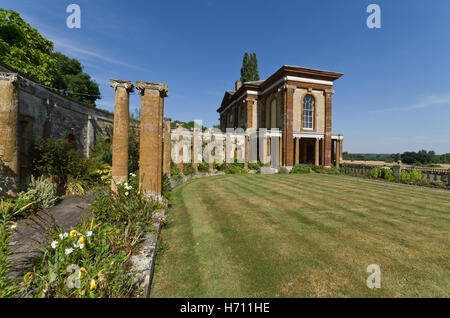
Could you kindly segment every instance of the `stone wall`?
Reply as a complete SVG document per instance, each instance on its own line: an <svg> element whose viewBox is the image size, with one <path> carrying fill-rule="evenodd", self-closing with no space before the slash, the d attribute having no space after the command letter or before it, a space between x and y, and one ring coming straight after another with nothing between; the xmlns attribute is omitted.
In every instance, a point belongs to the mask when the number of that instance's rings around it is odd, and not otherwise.
<svg viewBox="0 0 450 318"><path fill-rule="evenodd" d="M68 136L76 142L77 149L87 156L89 156L90 147L99 137L105 133L105 126L113 125L114 115L106 111L94 108L62 95L44 86L7 65L0 62L0 73L3 75L0 80L2 88L11 81L6 79L15 76L13 87L14 93L7 96L0 96L3 110L6 114L14 108L14 102L7 99L14 95L18 106L18 121L9 120L3 123L0 132L0 155L7 153L9 158L3 158L7 169L16 159L17 163L10 169L16 184L26 181L30 173L31 155L32 146L39 138L60 137ZM13 195L15 191L10 189L15 186L3 184L0 182L0 196L7 194ZM4 169L0 169L0 180L10 180ZM16 149L10 149L14 141L17 145Z"/></svg>

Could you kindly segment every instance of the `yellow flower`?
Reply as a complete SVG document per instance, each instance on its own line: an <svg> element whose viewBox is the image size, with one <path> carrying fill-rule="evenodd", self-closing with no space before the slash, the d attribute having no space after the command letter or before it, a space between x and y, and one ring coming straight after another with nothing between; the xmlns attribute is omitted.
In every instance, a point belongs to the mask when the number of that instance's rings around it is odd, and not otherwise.
<svg viewBox="0 0 450 318"><path fill-rule="evenodd" d="M17 222L13 223L11 226L11 230L15 230L17 228L18 224Z"/></svg>
<svg viewBox="0 0 450 318"><path fill-rule="evenodd" d="M87 271L86 270L84 267L81 267L79 271L79 278L83 277L81 276L85 274L86 274Z"/></svg>
<svg viewBox="0 0 450 318"><path fill-rule="evenodd" d="M69 235L71 239L72 238L75 236L76 237L78 233L76 230L72 230Z"/></svg>
<svg viewBox="0 0 450 318"><path fill-rule="evenodd" d="M83 236L81 237L80 238L78 241L79 244L84 244L85 242L85 240Z"/></svg>
<svg viewBox="0 0 450 318"><path fill-rule="evenodd" d="M96 283L95 279L91 279L90 284L90 290L95 290L97 286Z"/></svg>
<svg viewBox="0 0 450 318"><path fill-rule="evenodd" d="M81 290L80 292L79 290L79 295L84 296L85 294L85 290Z"/></svg>

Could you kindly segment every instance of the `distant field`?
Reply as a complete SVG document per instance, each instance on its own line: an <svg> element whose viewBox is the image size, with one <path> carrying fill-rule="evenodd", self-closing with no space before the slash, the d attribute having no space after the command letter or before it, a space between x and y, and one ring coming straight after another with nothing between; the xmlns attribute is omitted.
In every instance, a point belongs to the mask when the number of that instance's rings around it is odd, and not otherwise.
<svg viewBox="0 0 450 318"><path fill-rule="evenodd" d="M386 166L392 166L397 164L395 163L390 163L382 161L370 161L356 160L350 161L352 160L343 160L342 162L346 163L361 164L373 165ZM450 169L450 164L437 164L435 165L439 165L440 168L449 169ZM405 164L404 164L406 166L410 166Z"/></svg>
<svg viewBox="0 0 450 318"><path fill-rule="evenodd" d="M231 175L193 180L174 189L169 227L163 229L151 297L420 297L450 297L450 192L341 176L330 176L318 174L300 175L279 175ZM381 269L381 289L369 289L366 285L368 264L378 264Z"/></svg>

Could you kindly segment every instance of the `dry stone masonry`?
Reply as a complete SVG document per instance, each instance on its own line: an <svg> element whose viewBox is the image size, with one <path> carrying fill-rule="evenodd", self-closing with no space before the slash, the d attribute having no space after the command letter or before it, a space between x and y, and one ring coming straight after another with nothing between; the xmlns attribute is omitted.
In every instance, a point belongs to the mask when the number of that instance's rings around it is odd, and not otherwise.
<svg viewBox="0 0 450 318"><path fill-rule="evenodd" d="M31 151L34 144L41 138L57 138L69 136L75 141L76 147L88 157L90 148L100 136L106 136L106 128L113 125L114 115L109 112L89 106L61 94L54 90L50 89L8 65L0 62L0 155L5 164L0 163L0 196L13 196L17 194L17 189L20 184L26 182L31 173Z"/></svg>

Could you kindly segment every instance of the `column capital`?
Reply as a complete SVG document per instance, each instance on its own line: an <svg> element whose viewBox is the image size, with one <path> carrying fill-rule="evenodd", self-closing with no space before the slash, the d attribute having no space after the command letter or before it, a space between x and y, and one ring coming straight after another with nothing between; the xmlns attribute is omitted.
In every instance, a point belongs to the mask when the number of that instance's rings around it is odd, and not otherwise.
<svg viewBox="0 0 450 318"><path fill-rule="evenodd" d="M8 81L14 83L18 81L18 74L16 73L14 73L0 72L0 80Z"/></svg>
<svg viewBox="0 0 450 318"><path fill-rule="evenodd" d="M166 123L167 121L170 122L173 120L171 118L167 117L165 117L164 120Z"/></svg>
<svg viewBox="0 0 450 318"><path fill-rule="evenodd" d="M134 92L134 87L131 81L127 81L114 79L110 79L109 82L110 86L113 88L121 87L125 88L128 92Z"/></svg>
<svg viewBox="0 0 450 318"><path fill-rule="evenodd" d="M324 92L324 94L328 94L326 95L330 94L334 94L336 92L334 90L330 89L325 89Z"/></svg>
<svg viewBox="0 0 450 318"><path fill-rule="evenodd" d="M290 89L295 90L297 87L293 85L285 84L278 89L279 92L285 90Z"/></svg>
<svg viewBox="0 0 450 318"><path fill-rule="evenodd" d="M136 88L140 91L141 95L143 95L146 89L155 90L159 91L162 97L168 97L168 88L167 84L161 83L157 83L142 81L137 81L136 84Z"/></svg>

